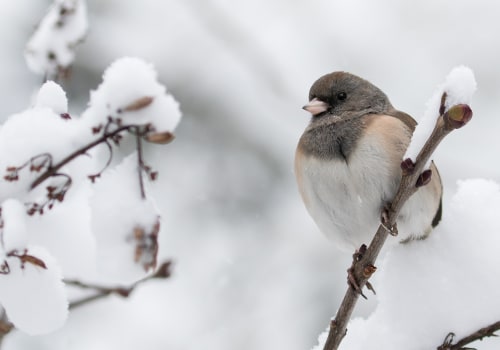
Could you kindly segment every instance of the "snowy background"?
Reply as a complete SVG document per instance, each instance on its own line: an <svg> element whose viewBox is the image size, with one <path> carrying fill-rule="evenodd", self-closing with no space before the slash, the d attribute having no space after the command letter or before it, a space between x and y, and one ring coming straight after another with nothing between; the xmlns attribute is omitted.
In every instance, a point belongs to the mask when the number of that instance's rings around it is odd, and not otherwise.
<svg viewBox="0 0 500 350"><path fill-rule="evenodd" d="M128 300L113 296L72 312L65 326L51 335L30 337L18 331L6 336L4 349L224 349L311 349L333 315L346 288L345 271L351 256L339 251L322 236L305 211L295 187L292 166L295 145L310 116L300 108L306 101L310 85L322 74L336 70L346 70L366 78L386 92L395 106L418 118L425 112L425 103L452 68L463 63L474 70L478 87L472 102L474 117L468 126L451 134L434 156L445 185L445 220L440 236L411 247L401 248L388 256L374 282L381 296L359 304L355 315L369 316L379 301L381 306L367 321L357 320L348 335L364 334L367 342L389 350L381 335L400 337L417 329L414 340L427 336L426 346L438 345L449 330L464 334L500 318L498 290L499 263L490 262L497 254L499 226L491 219L500 209L498 185L482 181L463 184L456 198L458 179L483 178L499 182L500 124L495 105L500 93L500 22L500 5L490 1L421 1L416 4L386 0L374 1L230 1L88 0L90 30L84 43L78 48L72 74L64 87L68 95L70 113L78 115L85 110L90 91L100 84L102 73L110 63L121 56L138 56L154 64L161 80L180 103L183 118L176 131L176 141L165 147L151 147L149 156L160 165L160 180L152 186L163 220L159 256L175 260L174 275L170 280L150 282L137 289ZM23 49L50 1L0 1L1 119L25 109L43 80L27 69ZM421 302L387 303L400 293L390 288L406 276L433 276L419 280ZM407 305L424 305L429 311L449 300L455 313L445 308L439 318L423 314L405 323L393 313ZM369 334L360 330L364 322L381 323L388 326L399 325L392 333L373 327ZM456 251L440 265L434 258L444 250ZM466 279L477 274L475 267L488 268L485 279ZM497 349L500 343L494 341L480 343L479 349ZM438 282L448 294L433 297L433 286ZM467 318L470 324L453 324L446 321ZM397 265L408 255L415 264ZM451 249L452 237L466 237ZM439 278L454 268L459 268L443 280ZM405 288L401 295L410 295L415 289ZM464 256L486 259L459 260ZM482 301L479 305L471 304L478 296ZM363 348L361 340L351 348ZM386 287L378 281L385 277Z"/></svg>

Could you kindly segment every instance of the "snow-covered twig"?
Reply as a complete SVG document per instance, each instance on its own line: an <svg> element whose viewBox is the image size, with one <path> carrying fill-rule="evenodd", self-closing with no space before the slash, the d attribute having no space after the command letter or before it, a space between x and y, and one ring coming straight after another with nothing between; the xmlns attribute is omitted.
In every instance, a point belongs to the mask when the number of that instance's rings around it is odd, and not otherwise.
<svg viewBox="0 0 500 350"><path fill-rule="evenodd" d="M486 337L498 336L494 333L500 329L500 320L490 325L480 329L469 335L461 339L454 344L453 345L453 341L455 334L451 332L447 335L442 345L441 344L436 350L459 350L470 349L463 347L475 341L480 340Z"/></svg>
<svg viewBox="0 0 500 350"><path fill-rule="evenodd" d="M149 124L141 125L137 124L123 125L121 118L109 118L105 126L100 125L92 128L94 134L102 133L102 135L85 145L69 154L61 160L54 164L52 155L47 153L43 153L32 158L20 166L9 166L4 179L8 181L18 181L20 171L29 166L29 171L40 173L38 177L34 179L29 188L34 189L48 179L59 176L66 177L66 181L64 185L59 187L47 186L47 200L44 204L31 203L28 212L32 215L37 212L42 214L46 206L50 209L56 201L60 202L64 199L64 195L71 185L71 176L59 172L63 167L78 157L85 154L90 150L99 145L104 144L108 146L110 153L109 160L101 171L97 174L87 175L93 183L109 165L111 161L113 153L112 143L119 146L122 137L122 133L127 132L136 137L136 147L138 155L138 170L140 191L142 200L146 198L143 180L143 174L145 174L152 180L156 179L157 173L144 163L142 144L143 140L147 142L165 144L171 141L174 137L171 132L155 132L153 127ZM139 110L146 107L153 102L153 98L147 97L143 97L133 102L123 109L117 111L120 113Z"/></svg>
<svg viewBox="0 0 500 350"><path fill-rule="evenodd" d="M432 175L426 167L432 154L444 137L452 131L465 125L472 118L472 111L467 104L459 104L446 108L447 94L442 93L439 109L440 115L432 132L414 160L407 158L401 164L403 174L399 188L391 204L386 207L382 214L382 222L370 244L354 254L352 266L349 270L350 279L356 282L357 288L349 287L340 306L335 318L331 323L327 339L323 350L337 350L347 331L347 325L360 294L360 290L367 284L368 280L375 271L375 262L389 234L397 234L396 225L396 220L402 207L409 197L417 191L419 187L429 182Z"/></svg>
<svg viewBox="0 0 500 350"><path fill-rule="evenodd" d="M79 156L86 154L86 152L95 147L103 143L108 143L110 140L120 140L116 137L121 137L120 134L125 131L129 131L137 128L140 126L134 125L127 125L125 126L121 126L111 132L105 132L102 136L70 154L56 164L48 166L45 172L35 179L30 186L31 190L35 188L50 177L54 176L61 168ZM90 175L91 179L97 176L95 175ZM120 141L113 141L118 142Z"/></svg>
<svg viewBox="0 0 500 350"><path fill-rule="evenodd" d="M54 0L53 4L38 26L26 47L26 58L29 68L36 73L43 74L46 80L59 80L67 74L69 68L73 62L75 57L75 49L78 44L82 42L86 35L88 28L88 24L86 4L85 0Z"/></svg>

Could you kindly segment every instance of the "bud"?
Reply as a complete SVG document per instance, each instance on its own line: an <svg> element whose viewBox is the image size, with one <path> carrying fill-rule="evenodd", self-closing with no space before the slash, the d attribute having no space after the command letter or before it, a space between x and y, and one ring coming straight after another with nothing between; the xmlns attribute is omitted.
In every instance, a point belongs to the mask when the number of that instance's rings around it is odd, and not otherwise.
<svg viewBox="0 0 500 350"><path fill-rule="evenodd" d="M133 236L135 247L134 262L141 265L145 271L156 268L157 261L158 245L158 236L160 228L160 224L159 219L157 219L151 231L152 232L146 232L145 229L139 226L135 227L133 231Z"/></svg>
<svg viewBox="0 0 500 350"><path fill-rule="evenodd" d="M417 188L420 187L427 185L431 180L432 176L432 170L428 169L421 173L417 180L416 185Z"/></svg>
<svg viewBox="0 0 500 350"><path fill-rule="evenodd" d="M376 270L377 268L372 264L368 264L370 265L365 266L363 270L363 276L366 278L370 278Z"/></svg>
<svg viewBox="0 0 500 350"><path fill-rule="evenodd" d="M167 144L171 142L174 138L174 136L171 132L167 131L165 132L155 132L149 133L143 138L148 142L149 142L157 144Z"/></svg>
<svg viewBox="0 0 500 350"><path fill-rule="evenodd" d="M471 120L473 113L470 107L466 104L459 104L453 106L445 113L443 117L446 123L453 128L456 129L460 128L466 124Z"/></svg>
<svg viewBox="0 0 500 350"><path fill-rule="evenodd" d="M412 173L415 167L415 164L411 158L406 158L408 159L403 160L400 165L403 172L403 175L408 175Z"/></svg>
<svg viewBox="0 0 500 350"><path fill-rule="evenodd" d="M172 262L170 261L166 261L160 265L157 270L154 274L153 277L156 278L169 278L171 275Z"/></svg>

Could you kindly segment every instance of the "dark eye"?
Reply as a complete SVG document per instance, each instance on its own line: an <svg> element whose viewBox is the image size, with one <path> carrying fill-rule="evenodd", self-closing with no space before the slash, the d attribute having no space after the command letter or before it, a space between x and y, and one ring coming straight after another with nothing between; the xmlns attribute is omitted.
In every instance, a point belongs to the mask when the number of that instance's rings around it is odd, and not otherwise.
<svg viewBox="0 0 500 350"><path fill-rule="evenodd" d="M338 92L336 96L338 100L345 100L347 98L347 94L344 92Z"/></svg>

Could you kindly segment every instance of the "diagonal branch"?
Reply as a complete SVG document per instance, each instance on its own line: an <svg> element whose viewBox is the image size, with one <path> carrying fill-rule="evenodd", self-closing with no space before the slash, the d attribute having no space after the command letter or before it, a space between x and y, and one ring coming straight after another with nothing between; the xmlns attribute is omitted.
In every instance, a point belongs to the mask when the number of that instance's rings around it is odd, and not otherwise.
<svg viewBox="0 0 500 350"><path fill-rule="evenodd" d="M453 340L455 336L455 334L451 332L447 335L442 345L441 344L436 350L464 350L468 348L463 347L475 341L480 340L486 337L491 337L498 336L494 333L500 329L500 321L499 321L480 329L473 333L459 340L457 343L453 344Z"/></svg>
<svg viewBox="0 0 500 350"><path fill-rule="evenodd" d="M71 310L107 296L113 294L119 295L125 298L130 296L131 293L140 285L154 279L168 279L171 275L171 270L172 262L168 260L160 265L156 272L126 287L108 287L85 283L77 280L64 280L65 284L84 289L88 289L96 291L96 293L90 296L74 301L69 304L69 309ZM9 321L5 312L5 311L0 308L0 346L5 335L16 329L14 324Z"/></svg>
<svg viewBox="0 0 500 350"><path fill-rule="evenodd" d="M91 284L76 280L66 280L64 281L66 285L72 286L84 289L94 290L96 293L78 300L74 301L69 304L69 308L72 309L82 306L96 300L103 298L112 294L118 295L122 297L127 298L139 285L144 283L153 279L165 279L170 277L172 262L170 261L166 261L160 265L156 272L126 287L109 287Z"/></svg>
<svg viewBox="0 0 500 350"><path fill-rule="evenodd" d="M369 279L375 270L375 262L389 234L395 234L397 217L402 207L411 195L417 191L418 187L426 183L426 179L429 175L428 171L423 172L432 154L444 137L454 130L466 124L472 116L472 111L468 105L454 105L444 115L446 95L442 95L440 113L433 131L414 162L410 159L404 160L401 165L403 173L399 188L391 204L386 208L382 214L383 219L368 248L362 246L363 254L355 253L350 273L351 277L356 281L358 288L349 287L335 317L331 322L328 336L323 350L337 350L347 331L347 325L359 297L361 289L367 284Z"/></svg>

